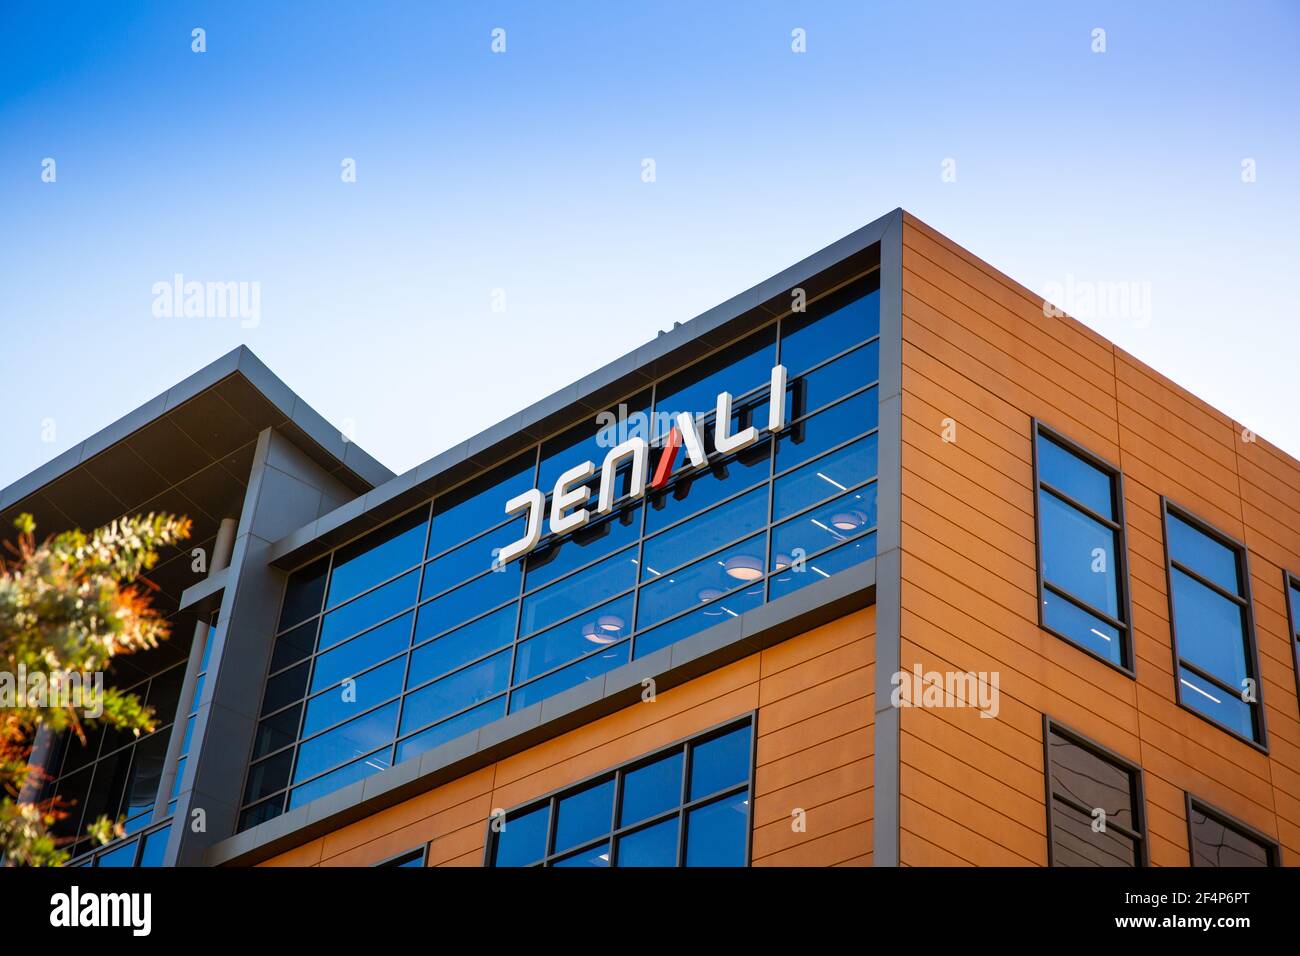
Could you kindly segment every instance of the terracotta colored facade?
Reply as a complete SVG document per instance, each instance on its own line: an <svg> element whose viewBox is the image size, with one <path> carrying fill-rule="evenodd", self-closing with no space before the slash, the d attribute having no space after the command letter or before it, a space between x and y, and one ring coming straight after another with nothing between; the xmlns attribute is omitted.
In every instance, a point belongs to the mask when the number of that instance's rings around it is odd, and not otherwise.
<svg viewBox="0 0 1300 956"><path fill-rule="evenodd" d="M1046 865L1043 723L1044 713L1137 763L1143 770L1152 865L1187 866L1189 850L1184 793L1188 791L1279 842L1284 865L1300 862L1300 725L1282 569L1300 569L1300 464L1085 327L1068 318L1045 318L1039 298L909 215L903 230L903 554L902 619L903 665L919 661L928 669L1001 672L1001 712L997 720L980 719L972 710L904 710L901 715L900 862L909 865ZM1038 419L1123 469L1137 679L1131 679L1038 627L1030 418ZM1265 754L1176 704L1159 496L1167 496L1248 545L1269 752ZM943 419L956 422L956 441L942 441Z"/></svg>

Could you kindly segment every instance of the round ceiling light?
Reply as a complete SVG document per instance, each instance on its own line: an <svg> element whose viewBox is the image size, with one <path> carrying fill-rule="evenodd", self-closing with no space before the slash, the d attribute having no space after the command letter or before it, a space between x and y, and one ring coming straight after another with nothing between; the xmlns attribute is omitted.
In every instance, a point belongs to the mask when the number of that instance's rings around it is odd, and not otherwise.
<svg viewBox="0 0 1300 956"><path fill-rule="evenodd" d="M737 580L748 582L762 577L762 564L756 557L741 554L733 556L727 559L723 565L727 575Z"/></svg>

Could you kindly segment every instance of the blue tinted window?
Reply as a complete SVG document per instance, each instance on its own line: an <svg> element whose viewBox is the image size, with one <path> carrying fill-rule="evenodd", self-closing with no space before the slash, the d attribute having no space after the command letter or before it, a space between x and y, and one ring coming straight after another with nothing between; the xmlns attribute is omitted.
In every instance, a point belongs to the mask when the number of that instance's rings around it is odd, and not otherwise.
<svg viewBox="0 0 1300 956"><path fill-rule="evenodd" d="M524 453L513 460L435 499L433 507L433 519L427 555L432 557L506 520L505 502L534 486L535 450Z"/></svg>
<svg viewBox="0 0 1300 956"><path fill-rule="evenodd" d="M737 617L763 603L764 584L760 581L750 587L729 592L722 597L636 636L634 657L640 658L669 645L729 619Z"/></svg>
<svg viewBox="0 0 1300 956"><path fill-rule="evenodd" d="M535 810L507 819L497 834L494 865L500 867L525 866L539 861L546 855L550 813L549 804L544 804Z"/></svg>
<svg viewBox="0 0 1300 956"><path fill-rule="evenodd" d="M1241 590L1235 551L1185 522L1170 512L1167 522L1170 558L1183 564L1231 593L1240 594Z"/></svg>
<svg viewBox="0 0 1300 956"><path fill-rule="evenodd" d="M798 559L810 556L865 533L874 528L877 522L876 500L877 484L873 482L858 491L851 492L814 508L775 527L772 532L770 568L781 569L797 564Z"/></svg>
<svg viewBox="0 0 1300 956"><path fill-rule="evenodd" d="M388 768L387 748L356 760L330 773L318 778L291 791L288 802L288 808L292 809Z"/></svg>
<svg viewBox="0 0 1300 956"><path fill-rule="evenodd" d="M1251 706L1238 697L1207 681L1185 668L1179 668L1180 696L1183 703L1247 738L1254 739L1257 734Z"/></svg>
<svg viewBox="0 0 1300 956"><path fill-rule="evenodd" d="M418 729L489 698L505 690L509 678L510 652L504 651L484 661L444 678L410 694L405 698L401 730L403 734Z"/></svg>
<svg viewBox="0 0 1300 956"><path fill-rule="evenodd" d="M517 599L520 589L520 562L512 562L499 570L487 572L474 580L440 596L420 607L416 635L417 641L454 627L509 600Z"/></svg>
<svg viewBox="0 0 1300 956"><path fill-rule="evenodd" d="M1235 688L1241 688L1248 674L1243 637L1245 630L1244 608L1203 585L1174 567L1170 572L1175 613L1175 626L1180 657Z"/></svg>
<svg viewBox="0 0 1300 956"><path fill-rule="evenodd" d="M861 295L866 286L857 286L814 304L807 313L788 317L782 321L781 361L792 375L796 375L853 345L879 334L879 293L877 289Z"/></svg>
<svg viewBox="0 0 1300 956"><path fill-rule="evenodd" d="M138 842L134 840L104 853L97 858L95 865L99 867L131 867L135 865L135 858L138 847Z"/></svg>
<svg viewBox="0 0 1300 956"><path fill-rule="evenodd" d="M426 565L421 590L422 599L434 596L461 582L494 568L496 557L501 548L523 535L527 519L521 517L502 528L478 538L450 551Z"/></svg>
<svg viewBox="0 0 1300 956"><path fill-rule="evenodd" d="M526 589L535 590L578 568L588 564L637 540L641 530L641 510L639 506L628 509L621 509L607 517L593 522L581 530L547 543L530 554L527 560Z"/></svg>
<svg viewBox="0 0 1300 956"><path fill-rule="evenodd" d="M695 846L687 852L686 865L746 865L752 723L746 719L742 724L703 735L695 741L677 745L602 774L598 779L572 786L523 811L510 812L502 823L492 820L489 835L491 865L604 866L610 862L610 834L617 834L617 863L621 866L677 866L682 845ZM694 788L707 791L702 798L684 794L683 781L689 751L695 766L691 773Z"/></svg>
<svg viewBox="0 0 1300 956"><path fill-rule="evenodd" d="M611 832L615 783L612 777L564 797L558 801L553 852L561 852Z"/></svg>
<svg viewBox="0 0 1300 956"><path fill-rule="evenodd" d="M165 758L170 735L166 733L157 733L140 741L135 747L125 791L121 814L132 817L153 809Z"/></svg>
<svg viewBox="0 0 1300 956"><path fill-rule="evenodd" d="M774 600L861 563L875 556L875 532L855 538L847 543L809 559L801 566L794 564L783 568L779 566L770 583L769 600Z"/></svg>
<svg viewBox="0 0 1300 956"><path fill-rule="evenodd" d="M514 636L517 611L517 605L512 604L442 636L417 648L411 656L408 687L415 687L450 670L509 644Z"/></svg>
<svg viewBox="0 0 1300 956"><path fill-rule="evenodd" d="M758 529L766 523L768 510L768 489L763 485L719 507L710 510L647 541L642 552L642 580L651 580L703 554L708 553L741 536Z"/></svg>
<svg viewBox="0 0 1300 956"><path fill-rule="evenodd" d="M609 848L607 843L596 847L590 848L560 859L555 860L552 865L562 867L585 866L609 866Z"/></svg>
<svg viewBox="0 0 1300 956"><path fill-rule="evenodd" d="M791 380L787 388L787 408L786 421L792 421L810 412L815 411L841 397L878 380L879 352L878 341L857 349L814 371ZM767 419L765 408L761 424L766 427Z"/></svg>
<svg viewBox="0 0 1300 956"><path fill-rule="evenodd" d="M1043 619L1046 626L1071 639L1102 657L1118 664L1123 664L1122 634L1117 629L1046 588L1043 593Z"/></svg>
<svg viewBox="0 0 1300 956"><path fill-rule="evenodd" d="M173 809L176 799L179 794L184 778L184 774L187 756L183 755L178 758L176 768L176 774L173 780L172 790L169 798L170 802L168 808L169 812ZM263 751L260 753L255 752L252 757L255 759L263 755L268 751ZM295 722L294 728L296 733L297 726Z"/></svg>
<svg viewBox="0 0 1300 956"><path fill-rule="evenodd" d="M740 867L746 864L746 840L748 825L748 792L724 798L691 811L688 817L686 863L690 867Z"/></svg>
<svg viewBox="0 0 1300 956"><path fill-rule="evenodd" d="M241 831L255 826L277 816L284 811L285 794L280 794L266 801L248 808L240 813L239 827Z"/></svg>
<svg viewBox="0 0 1300 956"><path fill-rule="evenodd" d="M764 535L757 535L642 587L639 597L638 628L648 627L672 615L722 596L728 591L749 585L763 576L763 557Z"/></svg>
<svg viewBox="0 0 1300 956"><path fill-rule="evenodd" d="M276 639L273 649L270 670L276 672L302 659L312 653L315 648L317 631L319 627L319 619L314 619L281 635ZM195 702L201 700L196 693Z"/></svg>
<svg viewBox="0 0 1300 956"><path fill-rule="evenodd" d="M306 779L336 765L372 751L392 741L397 717L397 702L393 702L301 745L294 775L294 782Z"/></svg>
<svg viewBox="0 0 1300 956"><path fill-rule="evenodd" d="M658 388L656 402L656 424L661 432L667 431L660 423L665 421L665 415L674 417L681 412L696 414L711 412L716 409L717 395L724 390L737 397L770 381L771 369L776 365L775 342L775 327L769 327L696 364L661 383Z"/></svg>
<svg viewBox="0 0 1300 956"><path fill-rule="evenodd" d="M407 613L342 644L317 658L310 689L313 693L326 687L336 685L346 678L352 677L374 664L392 657L409 646L413 615Z"/></svg>
<svg viewBox="0 0 1300 956"><path fill-rule="evenodd" d="M1245 558L1237 551L1167 509L1166 524L1169 557L1170 613L1179 666L1178 701L1245 737L1258 741L1263 736L1258 700L1244 701L1241 694L1258 679L1254 669L1252 641L1242 578ZM1184 572L1184 566L1221 587L1230 597Z"/></svg>
<svg viewBox="0 0 1300 956"><path fill-rule="evenodd" d="M623 783L622 803L620 813L620 826L627 826L656 815L678 806L682 799L682 781L684 757L681 751L677 751L643 766L626 772Z"/></svg>
<svg viewBox="0 0 1300 956"><path fill-rule="evenodd" d="M268 714L302 698L307 685L309 666L309 661L303 663L269 678L265 686L261 714Z"/></svg>
<svg viewBox="0 0 1300 956"><path fill-rule="evenodd" d="M711 462L708 467L677 478L665 489L651 493L645 531L649 534L713 505L726 498L767 478L770 472L771 441L764 440L728 459ZM686 457L683 451L677 462L679 469Z"/></svg>
<svg viewBox="0 0 1300 956"><path fill-rule="evenodd" d="M317 732L367 710L398 695L402 689L406 661L403 656L354 678L355 683L332 687L308 701L302 732L304 736Z"/></svg>
<svg viewBox="0 0 1300 956"><path fill-rule="evenodd" d="M633 601L629 595L565 622L519 644L516 656L514 679L516 683L526 681L573 659L617 642L630 633Z"/></svg>
<svg viewBox="0 0 1300 956"><path fill-rule="evenodd" d="M166 847L170 834L171 826L166 826L146 836L139 866L144 867L160 867L164 865Z"/></svg>
<svg viewBox="0 0 1300 956"><path fill-rule="evenodd" d="M776 455L776 471L780 473L825 452L847 440L878 427L878 406L877 389L873 388L794 424L779 436Z"/></svg>
<svg viewBox="0 0 1300 956"><path fill-rule="evenodd" d="M1113 618L1120 618L1119 576L1117 563L1118 533L1045 490L1039 492L1039 513L1043 579Z"/></svg>
<svg viewBox="0 0 1300 956"><path fill-rule="evenodd" d="M628 661L630 644L625 641L588 655L572 664L513 691L511 696L510 710L514 712L539 701L602 675L606 672Z"/></svg>
<svg viewBox="0 0 1300 956"><path fill-rule="evenodd" d="M618 867L673 867L677 865L679 818L675 815L661 822L620 837L618 845Z"/></svg>
<svg viewBox="0 0 1300 956"><path fill-rule="evenodd" d="M1043 432L1037 431L1035 458L1038 483L1036 497L1042 626L1122 668L1130 665L1129 637L1126 629L1125 570L1122 529L1118 522L1118 477L1065 447ZM1105 519L1108 523L1093 517L1093 512Z"/></svg>
<svg viewBox="0 0 1300 956"><path fill-rule="evenodd" d="M525 635L554 623L595 603L606 600L631 587L636 582L636 549L628 549L531 595L524 600L520 634Z"/></svg>
<svg viewBox="0 0 1300 956"><path fill-rule="evenodd" d="M398 743L396 760L399 762L454 740L504 716L506 712L506 699L502 696L437 724Z"/></svg>
<svg viewBox="0 0 1300 956"><path fill-rule="evenodd" d="M326 605L332 607L419 563L423 551L427 529L427 509L420 508L339 550L335 555Z"/></svg>
<svg viewBox="0 0 1300 956"><path fill-rule="evenodd" d="M1041 481L1066 494L1106 518L1117 521L1113 503L1112 478L1110 474L1097 468L1040 433L1037 446L1037 464Z"/></svg>
<svg viewBox="0 0 1300 956"><path fill-rule="evenodd" d="M789 472L775 482L773 512L773 520L779 520L804 508L842 493L876 475L878 435L872 434Z"/></svg>
<svg viewBox="0 0 1300 956"><path fill-rule="evenodd" d="M622 403L622 423L611 426L606 420L585 422L543 443L540 452L541 461L536 486L549 495L552 491L555 482L561 474L585 461L591 461L599 470L609 450L626 439L636 437L649 438L648 418L650 394L646 391Z"/></svg>
<svg viewBox="0 0 1300 956"><path fill-rule="evenodd" d="M697 744L693 744L689 796L692 800L704 797L745 781L749 776L751 731L748 725Z"/></svg>
<svg viewBox="0 0 1300 956"><path fill-rule="evenodd" d="M265 760L250 766L244 794L244 802L254 802L270 794L281 790L288 784L293 758L292 751L284 751Z"/></svg>
<svg viewBox="0 0 1300 956"><path fill-rule="evenodd" d="M382 621L415 604L419 575L418 569L408 574L326 614L323 620L319 645L321 649L327 648L360 631Z"/></svg>
<svg viewBox="0 0 1300 956"><path fill-rule="evenodd" d="M296 571L289 575L280 619L277 630L284 630L307 619L321 610L330 558L326 557Z"/></svg>
<svg viewBox="0 0 1300 956"><path fill-rule="evenodd" d="M1289 596L1290 602L1292 627L1297 634L1300 634L1300 588L1292 584L1289 589Z"/></svg>
<svg viewBox="0 0 1300 956"><path fill-rule="evenodd" d="M253 759L259 758L280 748L295 742L298 736L302 705L301 704L279 712L272 716L264 719L259 723L254 742Z"/></svg>

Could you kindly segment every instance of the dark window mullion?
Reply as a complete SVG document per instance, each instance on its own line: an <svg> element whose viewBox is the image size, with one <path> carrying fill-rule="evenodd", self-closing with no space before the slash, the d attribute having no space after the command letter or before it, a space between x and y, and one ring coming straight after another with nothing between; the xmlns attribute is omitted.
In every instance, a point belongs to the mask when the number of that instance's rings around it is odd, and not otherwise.
<svg viewBox="0 0 1300 956"><path fill-rule="evenodd" d="M1099 808L1089 808L1082 802L1070 795L1057 791L1053 791L1053 799L1072 809L1090 819L1093 818L1094 810ZM1142 841L1141 835L1127 827L1113 821L1107 817L1105 824L1106 830L1112 830L1138 843Z"/></svg>
<svg viewBox="0 0 1300 956"><path fill-rule="evenodd" d="M1246 603L1245 599L1242 595L1229 591L1179 560L1171 556L1170 561L1171 566L1226 599L1240 606L1244 607Z"/></svg>
<svg viewBox="0 0 1300 956"><path fill-rule="evenodd" d="M1203 668L1191 662L1180 655L1178 660L1180 667L1189 671L1217 688L1242 702L1254 707L1256 702L1248 702L1241 698L1243 688L1235 688Z"/></svg>
<svg viewBox="0 0 1300 956"><path fill-rule="evenodd" d="M1120 631L1127 631L1127 625L1121 620L1101 611L1057 585L1044 578L1044 588L1061 598L1068 601L1081 609L1094 616Z"/></svg>
<svg viewBox="0 0 1300 956"><path fill-rule="evenodd" d="M1122 531L1122 526L1116 521L1102 515L1062 490L1040 478L1038 483L1040 488L1097 522L1102 524L1115 533ZM1112 498L1114 495L1114 483L1113 476L1108 476L1111 480Z"/></svg>

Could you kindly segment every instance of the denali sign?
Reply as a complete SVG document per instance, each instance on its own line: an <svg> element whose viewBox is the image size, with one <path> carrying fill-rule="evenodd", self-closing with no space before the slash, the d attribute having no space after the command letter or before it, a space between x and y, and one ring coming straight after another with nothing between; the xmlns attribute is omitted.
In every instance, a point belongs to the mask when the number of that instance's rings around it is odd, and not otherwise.
<svg viewBox="0 0 1300 956"><path fill-rule="evenodd" d="M609 450L600 469L599 496L595 516L608 514L614 506L616 472L625 461L631 460L631 488L627 501L643 497L647 489L660 487L668 481L679 449L684 445L690 469L699 469L708 463L699 429L691 412L678 413L667 439L653 479L648 481L650 447L644 437L629 438ZM589 460L562 473L554 484L549 515L550 534L559 535L584 527L593 516L589 509L578 506L586 503L592 494L587 482L595 473L597 467ZM528 513L524 536L501 549L498 556L499 567L532 551L541 540L543 517L546 511L545 492L536 488L510 499L505 506L506 515ZM753 425L731 435L732 395L724 390L717 398L714 432L714 450L723 455L745 448L758 440L760 432ZM768 432L778 432L784 427L786 369L779 365L772 369L769 398Z"/></svg>

